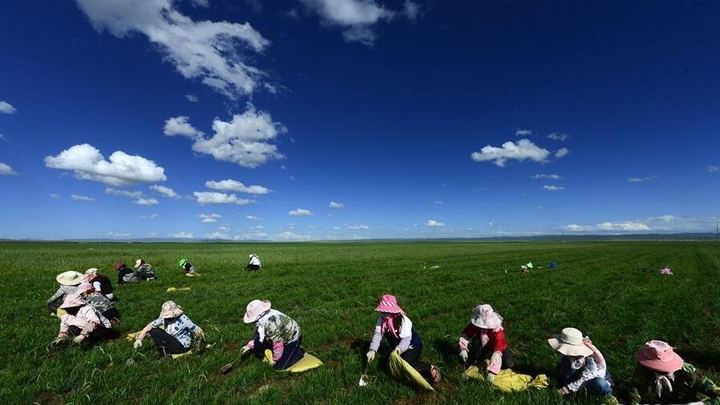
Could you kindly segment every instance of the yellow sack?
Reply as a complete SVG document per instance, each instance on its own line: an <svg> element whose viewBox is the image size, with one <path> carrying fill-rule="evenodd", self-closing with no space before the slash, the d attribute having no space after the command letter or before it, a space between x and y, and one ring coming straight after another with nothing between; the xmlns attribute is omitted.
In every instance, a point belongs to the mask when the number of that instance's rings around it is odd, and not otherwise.
<svg viewBox="0 0 720 405"><path fill-rule="evenodd" d="M416 388L426 389L424 390L434 391L434 388L423 378L421 374L402 358L397 352L393 351L388 360L388 370L392 376Z"/></svg>
<svg viewBox="0 0 720 405"><path fill-rule="evenodd" d="M541 374L533 378L529 375L517 373L510 369L505 369L496 375L493 381L493 387L504 392L519 391L531 388L542 389L549 388L548 380L546 374ZM484 376L477 366L471 366L463 373L467 377L483 381L485 381Z"/></svg>
<svg viewBox="0 0 720 405"><path fill-rule="evenodd" d="M58 309L55 314L59 318L63 317L61 316L67 313L65 310L66 309Z"/></svg>
<svg viewBox="0 0 720 405"><path fill-rule="evenodd" d="M188 291L192 289L189 287L175 288L177 287L168 287L166 291L167 292L184 291Z"/></svg>
<svg viewBox="0 0 720 405"><path fill-rule="evenodd" d="M323 365L322 361L316 357L306 352L303 357L297 362L291 366L283 370L276 370L282 372L287 372L298 373L313 369ZM272 359L272 352L269 348L264 351L264 357L263 362L269 363Z"/></svg>

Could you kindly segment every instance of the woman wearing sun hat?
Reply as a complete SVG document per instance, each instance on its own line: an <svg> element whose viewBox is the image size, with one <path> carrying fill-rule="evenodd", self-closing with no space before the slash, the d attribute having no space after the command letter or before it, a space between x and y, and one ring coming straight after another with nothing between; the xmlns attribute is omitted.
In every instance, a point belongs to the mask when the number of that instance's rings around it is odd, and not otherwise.
<svg viewBox="0 0 720 405"><path fill-rule="evenodd" d="M137 283L140 281L135 273L132 269L128 268L124 262L118 262L115 266L118 273L118 286L127 283Z"/></svg>
<svg viewBox="0 0 720 405"><path fill-rule="evenodd" d="M184 271L186 276L194 276L196 275L196 271L194 267L187 259L183 258L179 260L179 265Z"/></svg>
<svg viewBox="0 0 720 405"><path fill-rule="evenodd" d="M58 289L46 302L46 309L52 314L56 314L61 305L66 297L72 294L77 290L77 286L83 281L83 274L76 271L67 271L56 275L56 281L61 285Z"/></svg>
<svg viewBox="0 0 720 405"><path fill-rule="evenodd" d="M663 403L698 405L720 405L720 388L714 382L703 375L697 368L683 360L668 343L658 340L652 340L645 343L636 354L637 366L633 381L634 388L629 389L633 405L640 403ZM698 400L701 395L705 400Z"/></svg>
<svg viewBox="0 0 720 405"><path fill-rule="evenodd" d="M162 305L159 317L146 325L137 335L133 345L135 349L141 348L143 340L149 332L157 348L158 352L160 358L187 353L190 349L194 339L204 339L204 334L203 330L187 317L181 307L173 301L166 301Z"/></svg>
<svg viewBox="0 0 720 405"><path fill-rule="evenodd" d="M114 298L113 289L111 282L108 277L98 273L98 268L90 268L84 272L83 278L84 282L90 283L94 286L95 290L106 296L107 298L111 300Z"/></svg>
<svg viewBox="0 0 720 405"><path fill-rule="evenodd" d="M59 334L52 343L53 347L61 344L71 337L73 337L72 342L78 344L89 345L106 337L111 326L110 322L92 307L75 294L71 294L65 298L60 308L66 312L61 317Z"/></svg>
<svg viewBox="0 0 720 405"><path fill-rule="evenodd" d="M410 319L398 304L395 296L387 294L382 296L375 310L381 315L377 318L373 336L369 350L366 355L368 363L373 361L379 348L382 337L385 337L388 343L388 347L381 357L381 367L386 368L391 353L396 352L427 380L436 383L440 381L440 370L435 366L418 360L422 353L423 344Z"/></svg>
<svg viewBox="0 0 720 405"><path fill-rule="evenodd" d="M582 389L591 395L604 396L605 404L610 405L619 403L612 393L612 378L609 373L604 357L588 337L584 337L581 331L575 328L569 327L563 329L559 335L548 340L549 345L561 354L558 365L558 376L560 385L559 392L564 395L574 393Z"/></svg>
<svg viewBox="0 0 720 405"><path fill-rule="evenodd" d="M459 355L465 364L471 366L478 361L489 359L487 366L487 381L492 384L495 375L502 369L514 367L514 359L507 343L502 323L503 319L489 304L477 305L470 321L458 338ZM474 342L478 343L480 347L476 350L472 350L472 358L470 354ZM472 364L467 364L470 357Z"/></svg>
<svg viewBox="0 0 720 405"><path fill-rule="evenodd" d="M253 300L247 305L243 320L245 324L255 324L255 331L253 336L241 350L241 354L252 352L262 355L267 349L271 350L271 358L268 362L275 370L285 370L303 358L305 352L301 346L302 340L301 330L296 321L278 310L272 309L270 300Z"/></svg>
<svg viewBox="0 0 720 405"><path fill-rule="evenodd" d="M155 279L155 272L152 266L148 263L147 263L142 259L137 259L134 267L136 270L137 279L147 281Z"/></svg>
<svg viewBox="0 0 720 405"><path fill-rule="evenodd" d="M82 282L77 288L76 295L94 308L106 318L110 321L113 326L120 322L120 313L109 298L105 295L100 293L93 285L87 282Z"/></svg>

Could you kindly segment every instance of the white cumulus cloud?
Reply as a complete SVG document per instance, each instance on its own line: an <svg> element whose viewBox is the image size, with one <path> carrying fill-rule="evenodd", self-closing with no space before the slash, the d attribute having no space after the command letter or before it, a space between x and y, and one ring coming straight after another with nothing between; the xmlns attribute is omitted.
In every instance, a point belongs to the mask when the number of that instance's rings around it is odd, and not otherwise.
<svg viewBox="0 0 720 405"><path fill-rule="evenodd" d="M288 212L289 215L296 216L310 216L314 214L309 210L300 208Z"/></svg>
<svg viewBox="0 0 720 405"><path fill-rule="evenodd" d="M111 186L126 186L142 182L154 182L163 181L167 179L164 173L164 168L157 166L155 162L141 156L131 155L121 151L117 151L111 154L108 162L98 149L88 144L80 144L63 151L56 156L48 156L43 160L48 168L73 171L76 178L101 182Z"/></svg>
<svg viewBox="0 0 720 405"><path fill-rule="evenodd" d="M152 185L154 186L150 186L150 189L158 193L167 198L174 199L178 199L179 195L171 188L165 186L159 185Z"/></svg>
<svg viewBox="0 0 720 405"><path fill-rule="evenodd" d="M168 122L174 119L172 127L166 124L164 132L167 136L178 135L193 137L192 149L196 152L213 156L216 160L231 162L244 167L253 168L260 166L274 159L283 159L284 157L273 143L279 135L287 132L286 128L278 122L273 122L272 117L269 113L262 111L257 111L253 105L248 103L245 113L234 115L231 121L225 122L218 118L213 120L212 128L214 132L213 136L207 137L189 124L186 117L179 117L171 118ZM184 118L178 122L177 118Z"/></svg>
<svg viewBox="0 0 720 405"><path fill-rule="evenodd" d="M221 218L221 215L212 213L214 214L201 214L197 217L201 218L201 222L204 223L213 223L217 222L218 219Z"/></svg>
<svg viewBox="0 0 720 405"><path fill-rule="evenodd" d="M207 204L229 204L244 205L249 204L253 202L253 200L245 199L238 198L235 194L228 194L216 192L194 192L197 202L202 205Z"/></svg>
<svg viewBox="0 0 720 405"><path fill-rule="evenodd" d="M331 201L330 200L329 207L329 208L333 208L338 209L344 208L344 204L339 202Z"/></svg>
<svg viewBox="0 0 720 405"><path fill-rule="evenodd" d="M0 175L17 175L18 173L14 171L10 165L4 163L0 163Z"/></svg>
<svg viewBox="0 0 720 405"><path fill-rule="evenodd" d="M554 156L558 159L568 155L570 153L569 149L565 148L560 148L555 152Z"/></svg>
<svg viewBox="0 0 720 405"><path fill-rule="evenodd" d="M0 101L0 113L9 114L13 114L17 111L15 107L5 101Z"/></svg>
<svg viewBox="0 0 720 405"><path fill-rule="evenodd" d="M446 225L442 222L430 219L425 222L425 225L429 227L441 227Z"/></svg>
<svg viewBox="0 0 720 405"><path fill-rule="evenodd" d="M187 79L197 80L232 99L239 96L252 94L254 90L267 74L250 64L251 59L245 55L250 51L262 53L271 43L266 39L248 23L243 24L227 22L194 21L176 9L173 0L76 0L79 7L88 17L95 29L100 32L106 30L118 38L124 38L134 33L142 34L161 51L166 61L170 62L181 75Z"/></svg>
<svg viewBox="0 0 720 405"><path fill-rule="evenodd" d="M349 42L359 42L370 46L376 41L375 26L382 22L389 22L399 15L414 21L419 12L419 4L406 0L400 10L391 10L373 0L300 0L306 7L320 16L324 25L340 27L345 40Z"/></svg>
<svg viewBox="0 0 720 405"><path fill-rule="evenodd" d="M501 147L496 147L488 145L482 148L479 152L475 152L471 154L471 158L475 161L493 161L497 166L504 167L507 160L518 160L520 161L528 159L540 163L545 163L550 153L548 150L538 147L531 141L527 139L522 139L515 143L510 141L503 143Z"/></svg>
<svg viewBox="0 0 720 405"><path fill-rule="evenodd" d="M159 203L157 199L153 198L138 198L137 200L133 201L134 204L146 206L158 205Z"/></svg>
<svg viewBox="0 0 720 405"><path fill-rule="evenodd" d="M207 181L205 184L206 187L211 189L225 191L233 191L245 193L258 195L267 194L270 190L260 185L255 185L247 186L240 182L235 180L227 179L220 181Z"/></svg>

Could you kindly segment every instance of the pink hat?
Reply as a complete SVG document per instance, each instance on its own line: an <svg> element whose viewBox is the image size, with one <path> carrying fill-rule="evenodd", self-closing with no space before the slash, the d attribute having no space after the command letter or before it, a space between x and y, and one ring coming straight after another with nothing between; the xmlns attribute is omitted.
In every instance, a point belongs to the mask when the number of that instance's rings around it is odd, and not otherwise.
<svg viewBox="0 0 720 405"><path fill-rule="evenodd" d="M396 297L389 294L387 294L382 296L378 305L375 310L381 312L391 313L396 314L406 314L398 304Z"/></svg>
<svg viewBox="0 0 720 405"><path fill-rule="evenodd" d="M82 306L86 305L86 302L81 299L76 295L72 294L67 296L64 300L63 304L58 308L63 309Z"/></svg>
<svg viewBox="0 0 720 405"><path fill-rule="evenodd" d="M253 300L247 305L246 309L246 313L244 314L243 321L246 323L253 323L260 319L264 313L271 309L271 302L266 300Z"/></svg>
<svg viewBox="0 0 720 405"><path fill-rule="evenodd" d="M636 357L637 361L642 365L653 370L665 373L677 371L682 368L684 361L674 350L668 343L658 340L653 340L645 343L645 345L637 352Z"/></svg>
<svg viewBox="0 0 720 405"><path fill-rule="evenodd" d="M477 306L474 311L473 317L471 319L471 323L480 328L485 329L496 329L501 327L503 319L500 315L494 311L490 304L483 304Z"/></svg>
<svg viewBox="0 0 720 405"><path fill-rule="evenodd" d="M93 291L94 290L94 286L90 283L86 282L82 282L84 283L79 284L76 290L76 294L81 294L89 291Z"/></svg>

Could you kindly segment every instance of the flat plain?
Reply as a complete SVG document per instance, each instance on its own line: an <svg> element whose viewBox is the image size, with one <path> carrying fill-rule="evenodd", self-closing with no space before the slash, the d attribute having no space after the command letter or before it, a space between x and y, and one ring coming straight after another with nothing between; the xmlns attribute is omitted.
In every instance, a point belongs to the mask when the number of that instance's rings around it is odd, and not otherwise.
<svg viewBox="0 0 720 405"><path fill-rule="evenodd" d="M0 397L10 404L131 404L497 404L596 404L593 398L563 398L554 390L499 393L479 381L463 379L455 342L477 304L490 303L505 319L506 334L516 359L516 370L527 374L550 373L558 359L546 340L570 325L588 334L605 355L621 396L635 365L634 354L647 339L664 339L676 347L678 352L716 381L720 380L720 244L714 241L491 242L415 241L407 242L287 243L0 243L0 266L3 278L0 288ZM83 271L93 266L113 281L123 322L116 327L124 336L83 351L76 347L48 348L58 331L59 320L48 315L43 305L58 287L54 275L67 270ZM373 364L369 365L370 385L357 387L377 313L373 310L381 294L395 294L424 340L424 358L440 367L444 375L435 393L417 392L389 378ZM325 362L323 367L301 374L277 373L254 358L239 360L239 350L254 331L241 320L246 304L253 299L269 299L277 309L296 319L303 330L304 347ZM158 360L150 339L138 352L124 337L158 316L162 302L174 299L192 320L202 327L213 347L203 352L172 360ZM159 277L154 282L117 286L114 264L121 260L130 266L140 257L154 266ZM242 271L249 253L257 253L264 262L259 272ZM202 276L185 278L177 263L186 257ZM218 368L234 361L234 371L222 376ZM526 274L519 269L530 260L535 267ZM660 268L670 267L674 275L659 275Z"/></svg>

